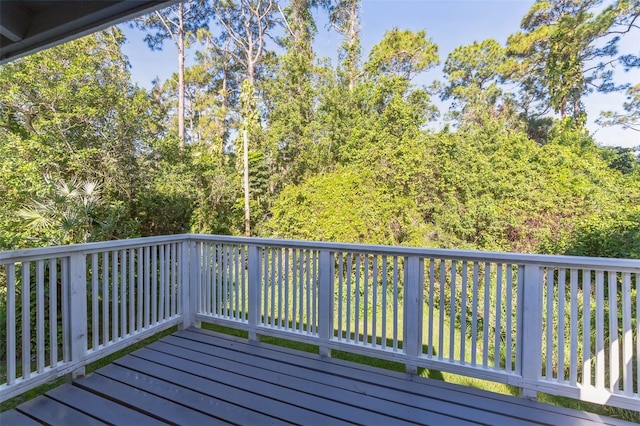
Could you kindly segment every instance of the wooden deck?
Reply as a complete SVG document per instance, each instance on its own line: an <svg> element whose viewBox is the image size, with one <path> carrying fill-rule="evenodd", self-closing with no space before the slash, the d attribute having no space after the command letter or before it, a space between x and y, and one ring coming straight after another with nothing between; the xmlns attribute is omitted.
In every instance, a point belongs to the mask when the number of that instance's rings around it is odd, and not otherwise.
<svg viewBox="0 0 640 426"><path fill-rule="evenodd" d="M421 424L490 424L494 425L523 424L579 425L588 424L628 424L614 419L508 396L485 392L439 381L415 377L334 359L322 359L315 355L263 344L251 344L246 341L198 329L191 329L175 333L120 359L88 376L57 388L0 415L1 426L34 424L71 425L113 424L134 425L171 424L198 425L229 424L315 424L324 425L347 424L386 425Z"/></svg>

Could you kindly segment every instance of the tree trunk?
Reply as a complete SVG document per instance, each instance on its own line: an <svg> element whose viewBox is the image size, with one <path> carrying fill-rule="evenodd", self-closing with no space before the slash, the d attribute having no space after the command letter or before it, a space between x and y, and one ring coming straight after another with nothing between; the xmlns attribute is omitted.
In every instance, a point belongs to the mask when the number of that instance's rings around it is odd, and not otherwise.
<svg viewBox="0 0 640 426"><path fill-rule="evenodd" d="M574 96L573 105L573 114L574 120L577 124L579 122L581 110L580 107L580 103L579 96Z"/></svg>
<svg viewBox="0 0 640 426"><path fill-rule="evenodd" d="M178 127L179 147L183 149L185 141L185 103L184 105L185 95L184 68L185 59L184 44L184 7L181 1L178 6L178 18L179 22L178 33L178 110Z"/></svg>
<svg viewBox="0 0 640 426"><path fill-rule="evenodd" d="M249 183L249 171L248 156L249 144L248 129L250 122L249 121L253 111L247 111L247 116L244 117L245 125L243 132L243 150L244 178L245 226L245 236L251 236L250 215L250 209L249 202L250 198ZM251 96L253 96L254 90L255 69L253 61L249 58L247 65L247 79L250 84L251 90ZM252 48L250 46L247 57L252 59L253 55Z"/></svg>
<svg viewBox="0 0 640 426"><path fill-rule="evenodd" d="M358 71L357 66L359 51L356 47L359 43L358 13L359 3L356 1L352 1L349 10L348 34L349 56L349 66L348 74L349 83L348 81L349 92L352 93L355 87Z"/></svg>
<svg viewBox="0 0 640 426"><path fill-rule="evenodd" d="M245 129L243 131L243 161L244 167L243 171L244 189L244 201L245 223L245 236L251 236L250 215L249 198L249 175L248 152L248 131L245 125Z"/></svg>

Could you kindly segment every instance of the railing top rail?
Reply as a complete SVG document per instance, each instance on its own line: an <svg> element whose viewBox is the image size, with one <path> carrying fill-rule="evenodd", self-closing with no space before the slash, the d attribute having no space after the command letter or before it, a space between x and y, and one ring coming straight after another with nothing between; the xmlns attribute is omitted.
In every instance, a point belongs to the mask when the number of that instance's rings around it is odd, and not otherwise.
<svg viewBox="0 0 640 426"><path fill-rule="evenodd" d="M68 256L75 253L83 253L88 254L110 250L134 248L157 244L186 241L190 237L187 233L165 236L136 238L130 239L67 245L24 249L5 251L0 251L0 265L28 260L35 260Z"/></svg>
<svg viewBox="0 0 640 426"><path fill-rule="evenodd" d="M134 248L155 244L190 241L214 242L303 249L313 249L386 255L415 256L472 261L484 261L515 264L537 264L545 266L568 267L601 270L613 269L640 273L640 259L624 259L515 253L466 250L423 248L400 246L369 245L349 243L339 243L230 236L195 234L178 234L168 236L150 237L49 247L14 250L10 251L0 251L0 264L19 262L25 260L34 260L66 256L79 252L89 254L110 250Z"/></svg>
<svg viewBox="0 0 640 426"><path fill-rule="evenodd" d="M545 266L574 267L588 269L609 269L622 270L640 273L640 259L626 259L553 255L513 253L507 252L495 252L468 250L423 248L400 246L369 245L349 243L338 243L261 238L190 234L188 236L190 240L278 247L282 247L365 253L387 255L416 256L473 261L483 261L498 262L523 265L528 264L537 264Z"/></svg>

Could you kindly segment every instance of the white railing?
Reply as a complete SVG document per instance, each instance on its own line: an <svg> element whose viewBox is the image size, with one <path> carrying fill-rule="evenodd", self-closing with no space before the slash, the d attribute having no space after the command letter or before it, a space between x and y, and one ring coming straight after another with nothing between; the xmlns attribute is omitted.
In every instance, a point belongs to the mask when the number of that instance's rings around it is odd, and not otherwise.
<svg viewBox="0 0 640 426"><path fill-rule="evenodd" d="M174 325L182 321L179 289L184 281L184 263L180 258L183 252L184 237L162 237L6 252L0 252L0 296L5 299L6 319L5 338L1 340L0 366L7 366L0 374L0 402L64 374L83 374L83 367L87 364Z"/></svg>
<svg viewBox="0 0 640 426"><path fill-rule="evenodd" d="M423 367L515 385L531 398L541 391L636 410L640 407L639 283L640 260L628 260L426 249L196 235L186 235L0 253L0 276L7 284L7 381L0 386L0 399L11 397L51 377L76 370L87 363L177 323L186 326L207 322L247 330L252 340L263 334L314 344L328 357L332 348L404 363L410 373ZM16 312L16 297L27 308ZM17 347L30 348L18 354Z"/></svg>
<svg viewBox="0 0 640 426"><path fill-rule="evenodd" d="M270 335L316 344L324 355L336 349L405 363L411 373L422 367L515 385L521 388L525 397L544 392L636 410L640 410L639 307L640 260L628 260L423 249L208 236L191 236L191 257L196 273L191 279L192 293L198 295L196 319L248 330L252 339L257 335Z"/></svg>

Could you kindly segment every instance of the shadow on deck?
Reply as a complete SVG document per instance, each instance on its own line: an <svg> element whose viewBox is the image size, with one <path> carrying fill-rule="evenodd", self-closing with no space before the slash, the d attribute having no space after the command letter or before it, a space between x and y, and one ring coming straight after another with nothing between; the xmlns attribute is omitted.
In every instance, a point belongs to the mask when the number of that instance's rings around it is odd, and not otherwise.
<svg viewBox="0 0 640 426"><path fill-rule="evenodd" d="M619 420L531 401L384 370L264 344L251 344L245 340L193 328L177 332L118 360L86 377L59 387L0 415L0 422L3 426L29 424L123 424L130 425L173 424L198 425L229 424L316 424L323 425L346 424L386 425L419 424L495 424L546 424L561 425L594 424L628 424Z"/></svg>

